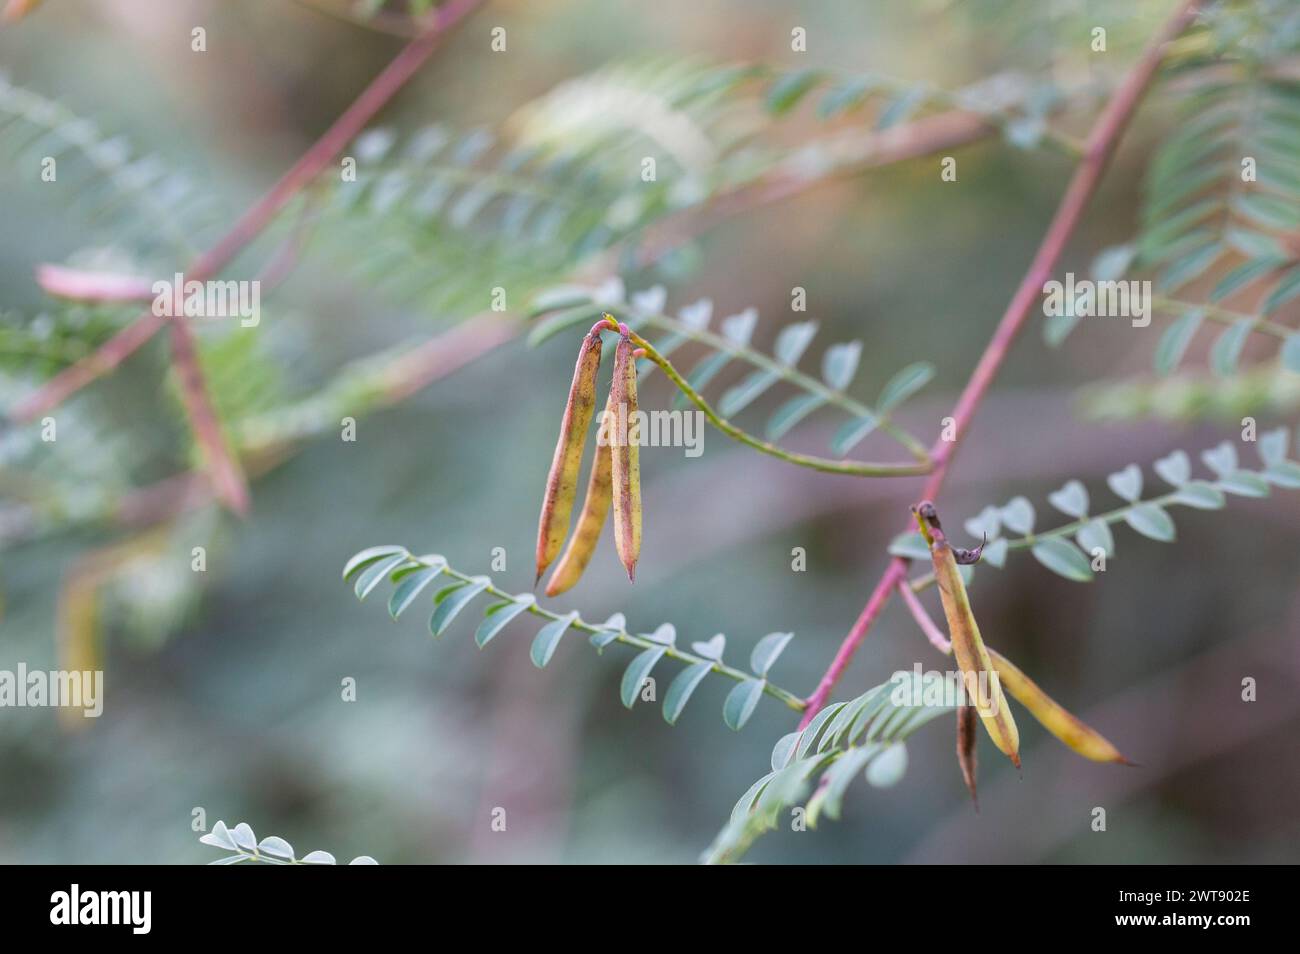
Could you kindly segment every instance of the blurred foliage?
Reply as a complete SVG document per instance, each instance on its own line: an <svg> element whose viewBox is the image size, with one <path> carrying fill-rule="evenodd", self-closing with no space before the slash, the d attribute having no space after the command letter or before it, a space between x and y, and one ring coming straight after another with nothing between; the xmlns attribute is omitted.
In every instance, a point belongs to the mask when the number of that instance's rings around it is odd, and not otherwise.
<svg viewBox="0 0 1300 954"><path fill-rule="evenodd" d="M760 707L743 737L691 707L676 730L610 700L608 669L589 659L530 673L522 645L489 659L466 647L380 638L374 614L350 607L333 580L348 554L379 539L438 539L458 563L509 555L501 586L520 592L569 346L504 347L414 397L394 390L393 369L431 336L485 309L500 286L513 313L552 285L620 274L635 288L670 282L674 300L712 299L721 314L784 315L797 284L827 340L858 343L851 374L829 361L811 396L855 413L880 410L879 382L923 358L941 397L899 408L899 427L928 435L966 374L1053 208L1077 137L1164 11L1152 5L979 0L912 5L588 3L494 4L451 37L418 82L346 153L357 160L356 182L322 176L235 264L239 276L267 276L272 261L293 264L254 330L213 322L199 327L200 357L223 423L255 479L253 517L238 524L212 507L160 343L57 410L53 442L37 423L0 430L0 667L103 664L109 695L104 717L71 733L41 710L5 710L0 755L15 783L0 796L0 853L22 861L200 861L189 824L194 806L386 862L472 860L693 860L788 720L779 706ZM0 33L4 228L0 230L0 399L7 408L132 320L137 305L89 306L46 297L30 277L40 262L170 279L317 135L429 11L421 0L140 4L43 5ZM1286 178L1297 119L1293 82L1272 72L1295 65L1295 5L1262 0L1219 4L1186 39L1078 241L1080 261L1123 244L1167 282L1168 249L1209 258L1179 302L1211 306L1266 274L1270 299L1236 314L1294 328L1290 245L1297 191ZM692 531L752 485L783 488L787 469L709 435L707 459L682 467L665 452L646 456L646 498L675 502L647 532L647 562L664 568L632 589L597 571L577 591L584 613L660 617L665 604L691 639L725 629L748 646L774 627L801 632L783 660L788 686L812 686L856 612L907 501L834 478L790 488L782 503L716 541ZM1025 560L977 592L983 626L1080 700L1102 699L1184 665L1207 647L1296 625L1294 521L1268 502L1180 526L1180 548L1215 554L1167 572L1164 548L1134 544L1100 586L1074 589ZM1220 348L1216 378L1140 379L1160 336L1083 323L1059 353L1026 344L1005 369L1006 386L1063 389L1132 375L1131 384L1091 384L1082 408L1111 419L1177 415L1141 459L1156 459L1195 422L1222 412L1292 426L1294 375L1267 331ZM1263 797L1300 783L1294 749L1263 726L1228 755L1155 775L1129 797L1135 818L1177 816L1182 826L1144 844L1145 859L1264 860L1297 843L1296 802ZM945 814L969 811L947 739L932 731L913 739L908 778L844 811L836 838L780 832L753 851L757 860L905 859ZM1137 456L1115 433L1040 412L1041 446L951 489L956 509L1110 473ZM809 417L792 442L832 441L806 406L754 385L755 355L781 355L780 320L763 320L723 350L660 303L645 318L721 389L770 423ZM984 112L1002 135L961 150L959 183L939 183L934 156L856 177L868 137L960 106ZM1111 784L1092 774L1066 792L1026 782L1025 813L1063 802L1078 811L1054 855L1128 860L1121 840L1089 840L1084 813ZM774 176L825 183L776 209L758 207L696 235L657 232ZM911 665L923 642L891 610L843 683L851 689ZM1258 144L1260 180L1248 195L1225 196L1240 134ZM1108 727L1135 752L1191 742L1132 725ZM1245 654L1205 705L1233 706L1241 674L1262 673ZM1062 470L1054 445L1077 443L1091 470ZM209 51L198 61L187 45L193 24L207 28ZM489 53L487 27L507 27L510 53ZM790 573L791 547L807 549L811 572ZM1106 25L1107 53L1089 53L1089 30ZM809 54L790 51L791 27L808 29ZM357 442L337 440L342 418L359 420ZM57 186L38 177L45 156L58 160ZM1185 210L1207 200L1213 233ZM704 681L698 697L721 708L724 694ZM1272 691L1288 693L1296 674L1279 669ZM496 807L509 811L506 833L489 827ZM640 178L645 155L658 157L655 181ZM978 441L961 465L982 473ZM1196 349L1186 323L1178 359ZM986 416L990 432L1018 426ZM338 695L355 678L357 702Z"/></svg>

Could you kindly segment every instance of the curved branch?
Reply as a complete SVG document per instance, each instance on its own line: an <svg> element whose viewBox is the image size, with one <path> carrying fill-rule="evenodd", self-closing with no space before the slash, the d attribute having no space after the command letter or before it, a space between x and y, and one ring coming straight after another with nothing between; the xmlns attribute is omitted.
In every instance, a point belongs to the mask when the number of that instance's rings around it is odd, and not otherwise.
<svg viewBox="0 0 1300 954"><path fill-rule="evenodd" d="M705 345L713 350L746 362L808 393L820 397L829 405L835 406L857 418L871 417L877 421L881 429L905 447L921 463L929 461L929 454L925 447L908 432L892 423L887 413L881 413L827 385L818 379L746 345L739 344L722 335L710 331L691 327L666 315L658 314L638 313L647 323L686 339Z"/></svg>
<svg viewBox="0 0 1300 954"><path fill-rule="evenodd" d="M928 461L913 463L865 463L837 460L792 452L754 436L721 417L703 397L683 377L671 363L641 336L634 332L629 335L633 343L645 351L645 356L663 370L665 374L702 413L713 426L735 440L761 452L793 464L822 472L867 477L917 476L928 473L932 467ZM604 320L611 330L618 330L618 324L612 316L606 315Z"/></svg>
<svg viewBox="0 0 1300 954"><path fill-rule="evenodd" d="M1056 265L1067 242L1074 231L1140 101L1150 87L1164 55L1165 46L1191 24L1198 12L1197 0L1182 0L1170 18L1165 22L1097 120L1088 139L1086 149L1037 252L960 397L953 413L954 438L950 443L940 439L931 450L935 466L920 497L932 500L937 497L959 443L965 436L974 415ZM809 700L801 725L805 725L821 709L892 592L905 580L910 561L900 557L893 558Z"/></svg>

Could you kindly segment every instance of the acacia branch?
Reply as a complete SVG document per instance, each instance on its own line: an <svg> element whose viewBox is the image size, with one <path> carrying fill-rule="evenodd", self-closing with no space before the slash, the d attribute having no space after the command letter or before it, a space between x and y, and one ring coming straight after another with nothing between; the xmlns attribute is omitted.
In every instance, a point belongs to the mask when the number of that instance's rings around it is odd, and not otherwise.
<svg viewBox="0 0 1300 954"><path fill-rule="evenodd" d="M1165 45L1182 33L1198 14L1197 0L1184 0L1162 26L1098 118L1088 138L1084 152L1030 266L958 400L952 415L953 440L938 439L930 452L934 465L919 499L935 499L942 486L955 452L1017 335L1023 327L1095 191L1116 148L1140 102L1151 85L1162 59ZM891 561L808 702L801 728L821 709L892 592L905 582L909 561L898 556Z"/></svg>
<svg viewBox="0 0 1300 954"><path fill-rule="evenodd" d="M425 33L409 43L351 105L258 202L254 203L217 244L193 261L185 276L187 281L205 281L216 275L260 234L285 204L330 164L338 153L363 130L376 113L410 80L431 55L442 35L472 12L482 0L450 0L439 8ZM28 422L64 402L68 397L117 367L158 332L167 318L146 312L105 342L97 351L64 370L16 405L10 415L17 422Z"/></svg>

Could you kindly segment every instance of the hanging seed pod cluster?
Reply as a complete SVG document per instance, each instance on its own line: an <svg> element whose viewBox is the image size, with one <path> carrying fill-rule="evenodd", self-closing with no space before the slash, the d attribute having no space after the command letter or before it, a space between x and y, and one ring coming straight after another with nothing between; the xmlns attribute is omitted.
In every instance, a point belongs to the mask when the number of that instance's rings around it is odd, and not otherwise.
<svg viewBox="0 0 1300 954"><path fill-rule="evenodd" d="M944 534L934 505L926 500L912 509L930 551L934 574L949 630L951 650L956 659L968 697L974 703L959 708L957 753L962 775L974 799L976 791L975 723L977 715L995 746L1019 768L1019 732L1006 698L1007 693L1027 708L1044 727L1080 756L1096 761L1132 764L1103 736L1059 705L1010 661L984 644L958 566L978 562L984 545L970 550L952 547Z"/></svg>
<svg viewBox="0 0 1300 954"><path fill-rule="evenodd" d="M538 582L564 547L564 551L544 591L549 598L561 594L577 583L590 561L610 510L613 506L616 549L630 580L634 580L641 544L641 500L638 438L630 424L637 412L636 355L629 328L606 313L582 341L544 494L538 533L536 570ZM583 505L572 537L569 532L581 465L596 399L596 383L601 359L603 330L618 330L614 371Z"/></svg>
<svg viewBox="0 0 1300 954"><path fill-rule="evenodd" d="M914 513L929 546L936 580L948 624L952 650L962 674L968 697L974 699L978 715L995 746L1019 768L1019 733L1014 719L1002 693L1001 684L981 636L958 567L958 562L973 563L979 559L979 551L954 551L942 531L934 505L927 501L915 508Z"/></svg>

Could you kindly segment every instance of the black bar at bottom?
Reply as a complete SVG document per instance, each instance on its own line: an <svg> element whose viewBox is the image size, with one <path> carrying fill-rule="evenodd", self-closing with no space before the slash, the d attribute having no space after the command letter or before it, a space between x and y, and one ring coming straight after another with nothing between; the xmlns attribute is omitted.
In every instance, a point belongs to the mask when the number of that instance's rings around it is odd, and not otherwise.
<svg viewBox="0 0 1300 954"><path fill-rule="evenodd" d="M1283 902L1290 894L1294 870L1284 867L944 867L866 868L857 872L822 872L809 868L784 869L770 882L757 871L677 873L668 884L664 874L615 869L591 881L591 872L579 868L548 874L462 868L434 872L406 867L344 867L307 870L194 867L190 868L41 867L12 873L1 906L7 936L75 934L84 940L112 935L129 943L148 938L300 942L314 938L337 942L418 930L435 931L480 921L484 926L555 927L595 914L623 918L647 903L656 911L637 914L645 940L672 929L674 900L696 908L696 927L727 911L744 923L755 911L781 904L788 929L804 922L809 931L826 916L862 914L865 927L887 917L899 930L977 932L991 931L1027 940L1029 931L1053 932L1045 937L1201 934L1225 941L1258 927L1284 928ZM730 882L732 889L704 906L698 888ZM764 930L765 914L750 921L750 930Z"/></svg>

